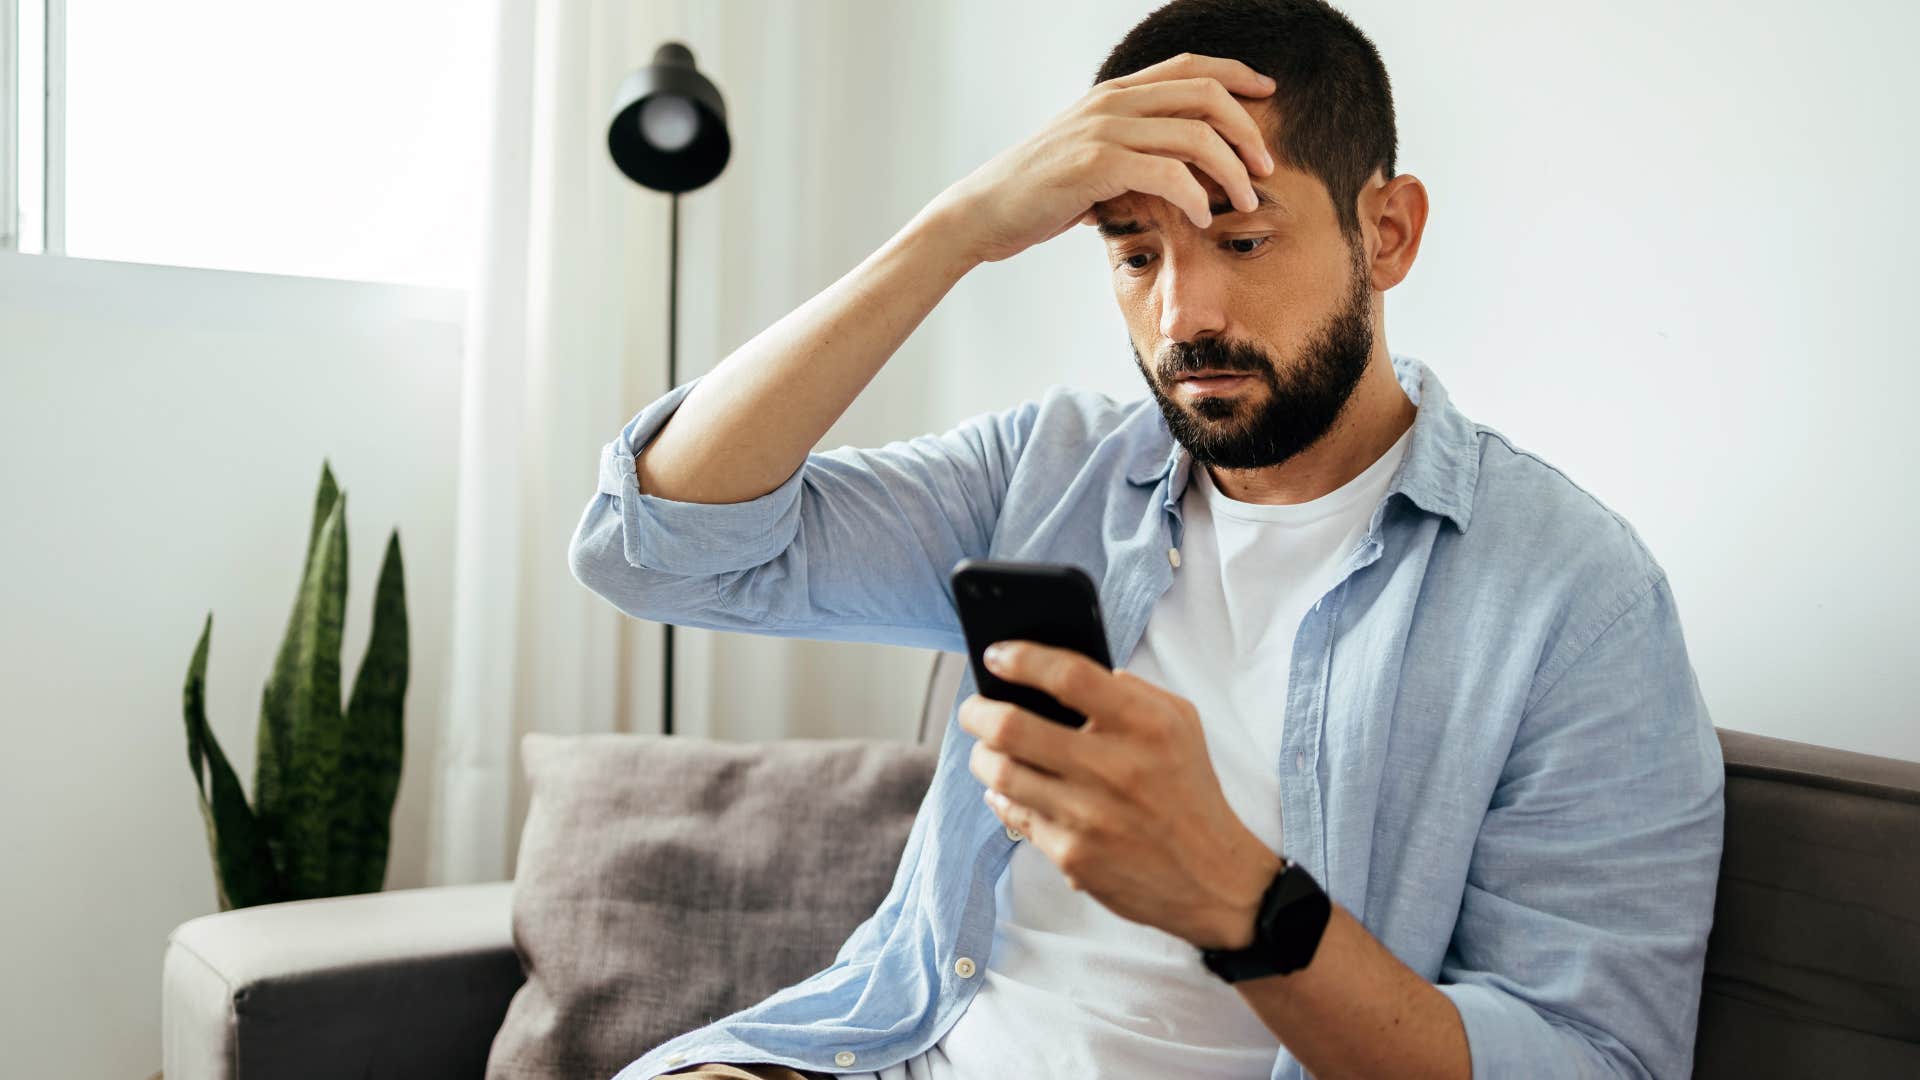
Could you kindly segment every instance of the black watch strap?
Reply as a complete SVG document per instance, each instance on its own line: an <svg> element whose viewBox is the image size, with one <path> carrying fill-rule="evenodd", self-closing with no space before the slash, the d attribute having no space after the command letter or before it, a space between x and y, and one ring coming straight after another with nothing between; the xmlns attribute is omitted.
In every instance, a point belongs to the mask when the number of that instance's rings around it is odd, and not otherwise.
<svg viewBox="0 0 1920 1080"><path fill-rule="evenodd" d="M1331 914L1331 902L1308 872L1292 860L1285 860L1282 867L1264 893L1255 919L1254 940L1246 948L1227 950L1202 950L1202 963L1217 975L1229 982L1275 974L1284 974L1306 967L1314 956Z"/></svg>

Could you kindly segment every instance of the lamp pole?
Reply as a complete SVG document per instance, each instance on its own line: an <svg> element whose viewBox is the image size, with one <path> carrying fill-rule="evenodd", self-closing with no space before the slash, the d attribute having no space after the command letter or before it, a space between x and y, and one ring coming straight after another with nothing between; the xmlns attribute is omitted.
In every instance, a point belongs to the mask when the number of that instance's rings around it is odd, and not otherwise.
<svg viewBox="0 0 1920 1080"><path fill-rule="evenodd" d="M677 361L677 299L679 228L679 192L671 192L670 197L670 213L668 335L668 392L679 385ZM662 727L663 734L672 735L674 728L675 625L664 623Z"/></svg>
<svg viewBox="0 0 1920 1080"><path fill-rule="evenodd" d="M680 42L667 42L657 47L652 63L626 77L618 90L608 130L608 152L621 172L639 185L670 194L668 341L668 391L679 385L677 358L677 300L680 194L707 185L723 171L731 152L724 101L712 82L698 71L691 50ZM662 733L674 733L674 625L664 624L662 695Z"/></svg>

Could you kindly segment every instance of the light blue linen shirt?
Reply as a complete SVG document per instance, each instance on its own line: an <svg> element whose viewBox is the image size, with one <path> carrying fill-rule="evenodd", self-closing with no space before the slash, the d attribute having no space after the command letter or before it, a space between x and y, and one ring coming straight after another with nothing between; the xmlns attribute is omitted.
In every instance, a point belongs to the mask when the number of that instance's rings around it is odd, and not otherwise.
<svg viewBox="0 0 1920 1080"><path fill-rule="evenodd" d="M1458 1007L1477 1077L1688 1075L1722 843L1723 769L1719 745L1689 661L1670 583L1632 526L1549 464L1460 413L1424 363L1394 355L1397 380L1418 407L1407 452L1337 581L1301 622L1293 648L1278 773L1284 849L1393 953ZM597 488L570 542L574 577L631 616L692 627L965 651L947 573L965 556L1078 564L1098 583L1111 654L1124 664L1171 581L1190 463L1151 397L1119 403L1099 393L1054 386L1038 400L882 448L817 451L779 487L756 499L725 505L681 503L637 491L634 460L698 378L646 405L603 450ZM982 800L956 704L975 691L969 671L949 716L932 785L917 814L889 893L825 969L749 1007L655 1047L616 1077L640 1080L699 1061L768 1062L831 1073L868 1073L923 1053L959 1018L982 980L955 973L957 957L987 958L995 929L995 884L1016 844ZM1282 1048L1271 1077L1302 1078L1302 1066Z"/></svg>

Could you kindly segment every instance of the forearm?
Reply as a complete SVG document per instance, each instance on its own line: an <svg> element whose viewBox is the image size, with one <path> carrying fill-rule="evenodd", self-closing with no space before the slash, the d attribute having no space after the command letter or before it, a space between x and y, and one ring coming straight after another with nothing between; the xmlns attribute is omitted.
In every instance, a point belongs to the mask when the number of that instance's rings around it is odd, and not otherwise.
<svg viewBox="0 0 1920 1080"><path fill-rule="evenodd" d="M1326 1080L1343 1077L1445 1077L1466 1080L1472 1075L1464 1026L1451 1000L1396 958L1339 904L1335 905L1311 964L1291 973L1244 980L1234 984L1259 1017L1313 1076Z"/></svg>
<svg viewBox="0 0 1920 1080"><path fill-rule="evenodd" d="M641 491L681 502L730 503L760 497L790 477L837 419L945 295L977 262L936 200L852 271L727 356L688 393L684 401L634 462Z"/></svg>

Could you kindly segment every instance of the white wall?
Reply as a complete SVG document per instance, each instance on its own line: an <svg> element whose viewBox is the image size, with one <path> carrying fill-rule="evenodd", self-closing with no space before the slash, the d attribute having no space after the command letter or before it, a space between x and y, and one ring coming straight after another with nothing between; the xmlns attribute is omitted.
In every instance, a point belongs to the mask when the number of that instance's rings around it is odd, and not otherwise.
<svg viewBox="0 0 1920 1080"><path fill-rule="evenodd" d="M1920 164L1912 117L1920 76L1899 52L1920 32L1920 8L1885 1L1812 10L1780 0L1566 6L1519 0L1358 0L1343 7L1380 47L1396 91L1401 169L1426 183L1433 206L1417 267L1386 301L1389 346L1431 363L1464 411L1552 461L1635 524L1672 577L1700 681L1721 726L1920 760L1907 674L1920 628L1920 572L1898 550L1919 523L1909 494L1916 457L1896 379L1905 372L1891 314L1920 230L1903 184ZM685 197L682 370L699 372L857 264L942 188L1045 122L1082 93L1110 45L1157 4L1145 0L899 5L873 0L788 5L741 0L694 11L687 37L732 106L736 157L713 187ZM1143 396L1095 237L1085 229L968 276L912 338L821 446L869 445L942 427L1067 381L1129 398ZM918 702L924 652L702 634L712 642L714 731L744 737L793 732L895 733Z"/></svg>
<svg viewBox="0 0 1920 1080"><path fill-rule="evenodd" d="M406 569L412 667L407 699L407 745L388 875L390 888L421 884L433 758L443 687L460 362L460 296L431 290L0 254L0 507L0 695L6 746L0 757L0 927L5 927L7 977L0 981L0 1036L8 1076L146 1077L159 1067L160 965L166 935L177 923L216 910L211 864L186 756L180 690L204 617L213 611L207 694L210 723L250 792L259 696L292 606L323 456L348 496L350 579L342 671L350 686L366 643L374 579L389 531L398 526Z"/></svg>
<svg viewBox="0 0 1920 1080"><path fill-rule="evenodd" d="M1419 269L1387 305L1393 345L1434 362L1469 413L1544 455L1634 523L1671 575L1700 682L1720 726L1920 761L1913 674L1920 620L1920 572L1902 550L1920 523L1912 476L1919 459L1901 390L1910 360L1895 321L1920 229L1907 183L1920 163L1913 113L1920 83L1905 46L1920 32L1920 7L1864 1L1816 8L1770 1L1562 7L1519 3L1354 5L1361 23L1376 28L1402 103L1403 162L1432 188L1435 206Z"/></svg>

